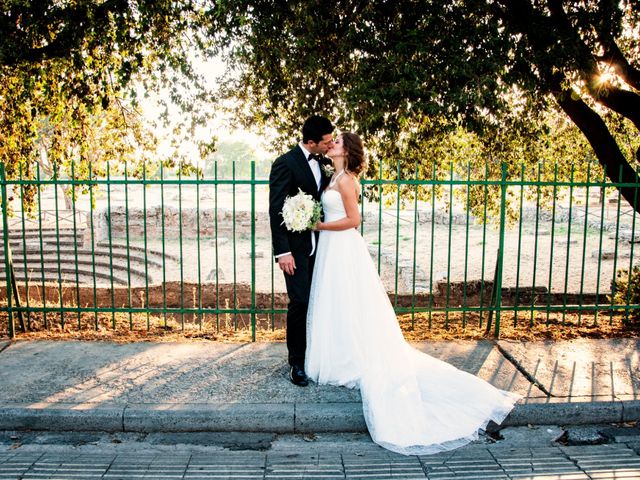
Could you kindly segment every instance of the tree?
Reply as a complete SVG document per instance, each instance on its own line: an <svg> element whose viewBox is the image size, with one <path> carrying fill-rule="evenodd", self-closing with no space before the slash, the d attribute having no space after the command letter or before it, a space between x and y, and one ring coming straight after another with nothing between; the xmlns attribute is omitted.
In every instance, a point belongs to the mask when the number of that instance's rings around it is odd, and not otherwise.
<svg viewBox="0 0 640 480"><path fill-rule="evenodd" d="M251 163L255 161L255 178L267 178L269 174L270 162L260 161L257 157L256 149L250 143L240 140L224 140L218 142L216 146L216 151L206 160L205 173L208 178L213 178L217 172L217 178L228 180L234 178L234 161L235 163L235 178L246 180L251 178Z"/></svg>
<svg viewBox="0 0 640 480"><path fill-rule="evenodd" d="M77 179L103 174L107 160L122 164L137 157L139 163L154 157L156 141L152 133L154 126L145 125L140 113L138 96L157 91L166 92L161 120L168 120L170 105L176 105L188 114L187 121L176 126L176 132L188 138L196 126L204 123L210 115L208 88L192 65L193 51L206 55L210 50L210 44L202 28L202 13L196 1L174 2L167 0L66 0L58 2L26 2L19 0L8 0L0 3L0 116L0 158L9 177L35 178L37 164L61 176L71 176L71 164ZM131 168L130 173L141 173L141 169Z"/></svg>
<svg viewBox="0 0 640 480"><path fill-rule="evenodd" d="M457 129L475 135L481 153L495 176L502 161L509 163L509 176L520 176L520 167L514 156L530 163L539 161L540 137L553 138L548 118L556 108L568 116L586 141L611 180L636 183L640 124L639 42L640 6L635 1L555 0L385 1L338 0L329 7L321 1L235 1L219 2L211 18L216 40L229 49L228 57L234 69L225 94L240 101L237 111L246 124L265 124L276 128L289 143L305 115L321 111L334 118L340 126L362 133L375 157L400 158L405 175L414 175L414 159L419 158L418 173L430 179L433 164L427 149ZM620 193L638 210L640 197L634 200L634 188L623 188ZM632 131L631 145L623 144L620 136Z"/></svg>
<svg viewBox="0 0 640 480"><path fill-rule="evenodd" d="M523 57L528 59L532 68L521 77L542 93L551 94L561 108L586 137L600 163L605 167L608 177L615 182L638 183L636 162L640 161L640 144L636 142L634 155L627 155L598 110L614 113L614 122L622 118L635 127L636 138L640 130L640 70L638 64L640 53L637 33L640 26L640 5L634 1L615 2L611 0L568 2L549 0L539 6L526 0L507 1L501 0L496 3L495 14L507 28L507 32L514 40L514 45L523 51ZM638 212L640 204L635 188L621 188L621 194Z"/></svg>

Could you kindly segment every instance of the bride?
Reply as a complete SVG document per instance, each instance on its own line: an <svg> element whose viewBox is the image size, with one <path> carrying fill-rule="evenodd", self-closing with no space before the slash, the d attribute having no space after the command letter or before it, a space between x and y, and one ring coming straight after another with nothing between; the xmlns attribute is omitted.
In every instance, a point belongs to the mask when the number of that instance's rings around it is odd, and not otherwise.
<svg viewBox="0 0 640 480"><path fill-rule="evenodd" d="M344 132L337 139L334 146L327 154L334 162L335 172L322 197L324 220L315 226L320 232L307 317L307 349L305 369L309 377L317 383L359 388L361 392L364 417L373 441L390 450L407 455L431 454L460 447L478 438L478 429L484 429L490 420L501 424L520 396L497 389L483 380L412 348L404 339L393 309L364 241L357 229L361 221L358 205L360 191L358 179L366 165L362 141L358 135Z"/></svg>

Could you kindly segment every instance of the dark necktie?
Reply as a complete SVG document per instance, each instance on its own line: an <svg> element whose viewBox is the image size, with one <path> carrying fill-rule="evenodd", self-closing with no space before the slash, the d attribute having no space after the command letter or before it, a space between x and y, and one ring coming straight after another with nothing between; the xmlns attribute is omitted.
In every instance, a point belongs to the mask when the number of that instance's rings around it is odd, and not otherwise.
<svg viewBox="0 0 640 480"><path fill-rule="evenodd" d="M313 153L308 156L308 161L315 160L319 162L322 158L323 157L322 154Z"/></svg>

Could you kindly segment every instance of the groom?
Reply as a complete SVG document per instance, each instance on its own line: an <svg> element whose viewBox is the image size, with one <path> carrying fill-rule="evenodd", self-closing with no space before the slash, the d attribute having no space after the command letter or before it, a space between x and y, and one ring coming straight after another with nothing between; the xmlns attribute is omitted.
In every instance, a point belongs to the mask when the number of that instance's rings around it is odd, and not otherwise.
<svg viewBox="0 0 640 480"><path fill-rule="evenodd" d="M328 119L314 114L305 121L302 128L302 141L291 150L277 158L272 165L269 181L269 214L275 260L284 274L289 301L287 315L286 335L291 382L299 386L308 386L308 379L304 370L306 343L306 320L318 233L313 231L297 232L288 231L283 224L282 209L286 197L296 195L299 188L319 201L321 193L329 183L329 176L323 173L322 165L331 165L331 161L323 155L334 145L332 133L335 128Z"/></svg>

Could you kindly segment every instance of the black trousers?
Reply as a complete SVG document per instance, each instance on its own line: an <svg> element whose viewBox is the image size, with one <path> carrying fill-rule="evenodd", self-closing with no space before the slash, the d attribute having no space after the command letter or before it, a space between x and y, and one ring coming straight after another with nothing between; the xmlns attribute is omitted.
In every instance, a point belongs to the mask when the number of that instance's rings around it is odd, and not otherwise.
<svg viewBox="0 0 640 480"><path fill-rule="evenodd" d="M315 255L300 254L293 253L296 266L294 275L284 274L289 299L287 317L286 339L288 351L288 361L291 366L296 365L304 368L306 345L306 320Z"/></svg>

